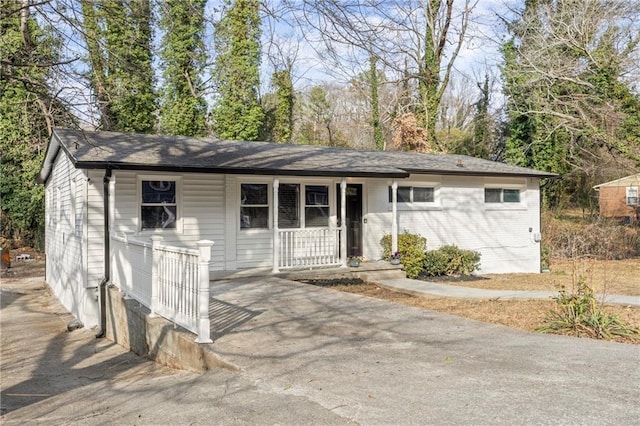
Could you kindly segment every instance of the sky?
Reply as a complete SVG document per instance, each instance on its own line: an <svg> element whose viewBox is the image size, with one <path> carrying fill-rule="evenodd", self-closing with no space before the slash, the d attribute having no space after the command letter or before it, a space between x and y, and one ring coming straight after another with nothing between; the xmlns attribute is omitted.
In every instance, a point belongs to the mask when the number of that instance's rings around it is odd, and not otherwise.
<svg viewBox="0 0 640 426"><path fill-rule="evenodd" d="M270 77L276 64L281 63L283 57L294 58L293 75L294 84L297 90L304 90L319 83L346 83L351 78L368 69L368 62L361 52L344 45L333 44L337 51L346 57L355 57L355 61L346 61L340 64L328 59L320 34L307 26L303 29L296 23L291 12L283 12L284 0L266 0L263 4L263 58L261 71L262 79L261 93L266 93L270 88ZM55 84L63 97L70 100L76 109L76 114L89 123L95 122L95 114L90 111L91 98L86 79L87 65L82 59L85 55L85 48L81 35L72 22L82 20L78 0L55 0L38 7L40 20L58 29L63 37L64 55L66 59L78 59L56 76ZM456 61L455 70L476 81L482 79L487 71L496 75L496 64L500 61L498 37L499 28L497 12L507 10L502 0L471 0L474 7L465 42ZM221 0L209 0L205 13L208 20L205 36L210 56L214 55L212 42L213 22L219 20L222 4ZM154 41L155 50L159 50L161 35L157 30ZM392 43L400 40L400 35L394 38L394 34L377 34L385 36ZM367 19L372 23L381 23L381 18L368 15ZM163 78L156 60L156 75L159 84ZM394 71L387 67L384 72L393 80ZM450 31L456 32L460 21L455 21ZM416 0L405 0L397 4L416 3ZM207 95L210 101L214 98L211 90ZM465 4L462 0L455 0L457 5ZM392 9L386 9L394 19ZM208 72L204 79L211 77ZM407 46L413 41L408 39Z"/></svg>

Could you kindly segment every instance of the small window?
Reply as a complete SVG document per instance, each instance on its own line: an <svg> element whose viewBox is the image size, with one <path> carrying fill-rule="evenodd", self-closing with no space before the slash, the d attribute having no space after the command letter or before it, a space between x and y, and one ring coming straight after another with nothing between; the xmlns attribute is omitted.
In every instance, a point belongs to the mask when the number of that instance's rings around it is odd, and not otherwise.
<svg viewBox="0 0 640 426"><path fill-rule="evenodd" d="M434 188L426 187L413 187L413 202L418 203L427 202L431 203L434 202Z"/></svg>
<svg viewBox="0 0 640 426"><path fill-rule="evenodd" d="M241 184L241 208L240 229L268 229L269 206L268 201L268 184Z"/></svg>
<svg viewBox="0 0 640 426"><path fill-rule="evenodd" d="M300 188L299 184L280 184L278 188L278 227L283 229L288 228L300 228L299 207L299 200Z"/></svg>
<svg viewBox="0 0 640 426"><path fill-rule="evenodd" d="M520 203L520 191L517 189L488 188L487 188L485 188L485 203Z"/></svg>
<svg viewBox="0 0 640 426"><path fill-rule="evenodd" d="M142 180L141 215L141 230L158 229L176 229L177 214L176 191L176 181L162 181Z"/></svg>
<svg viewBox="0 0 640 426"><path fill-rule="evenodd" d="M626 204L629 205L634 206L639 204L638 201L639 200L638 193L638 187L627 187L626 190Z"/></svg>
<svg viewBox="0 0 640 426"><path fill-rule="evenodd" d="M328 186L312 185L307 185L305 188L305 227L326 227L329 223L329 190Z"/></svg>
<svg viewBox="0 0 640 426"><path fill-rule="evenodd" d="M433 203L435 200L435 191L433 187L421 187L399 186L397 189L397 203ZM388 192L388 198L390 204L392 201L392 187L389 187Z"/></svg>

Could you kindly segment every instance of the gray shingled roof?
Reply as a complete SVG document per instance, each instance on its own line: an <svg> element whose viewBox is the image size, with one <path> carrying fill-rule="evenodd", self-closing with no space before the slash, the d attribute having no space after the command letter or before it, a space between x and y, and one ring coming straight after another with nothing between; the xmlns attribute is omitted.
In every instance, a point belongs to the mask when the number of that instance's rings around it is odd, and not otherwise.
<svg viewBox="0 0 640 426"><path fill-rule="evenodd" d="M428 154L394 151L377 151L261 142L227 141L210 138L198 138L61 129L56 128L52 137L44 164L39 177L40 183L47 180L54 160L60 148L67 153L76 167L88 169L107 169L186 171L214 173L354 177L378 177L397 178L406 177L412 173L419 174L550 177L555 174L460 155Z"/></svg>

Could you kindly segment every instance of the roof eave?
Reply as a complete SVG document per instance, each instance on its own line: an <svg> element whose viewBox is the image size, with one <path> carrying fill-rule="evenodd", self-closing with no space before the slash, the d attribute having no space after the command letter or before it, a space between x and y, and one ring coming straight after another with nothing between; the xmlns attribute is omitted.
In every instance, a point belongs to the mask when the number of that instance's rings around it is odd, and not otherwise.
<svg viewBox="0 0 640 426"><path fill-rule="evenodd" d="M214 167L181 166L173 165L155 165L128 163L110 162L98 162L80 161L75 164L76 168L87 169L107 169L141 171L182 172L200 173L221 174L246 175L292 176L346 177L403 178L409 177L409 173L405 171L391 172L371 172L363 171L345 172L326 170L310 170L246 168Z"/></svg>
<svg viewBox="0 0 640 426"><path fill-rule="evenodd" d="M44 184L48 181L53 170L53 165L62 147L62 144L54 129L50 140L46 150L42 166L38 175L36 178L36 184Z"/></svg>
<svg viewBox="0 0 640 426"><path fill-rule="evenodd" d="M466 170L465 169L457 170L442 170L432 169L428 170L420 169L404 169L411 174L432 174L452 176L474 176L497 177L521 177L544 178L556 179L561 177L560 175L552 173L536 172L537 173L517 172L490 172Z"/></svg>

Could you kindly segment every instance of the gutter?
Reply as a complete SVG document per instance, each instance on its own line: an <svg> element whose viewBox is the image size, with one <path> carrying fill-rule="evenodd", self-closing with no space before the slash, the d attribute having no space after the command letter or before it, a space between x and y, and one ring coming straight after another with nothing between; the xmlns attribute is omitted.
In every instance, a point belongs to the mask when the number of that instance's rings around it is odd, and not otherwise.
<svg viewBox="0 0 640 426"><path fill-rule="evenodd" d="M104 224L104 276L99 285L99 303L100 325L100 332L94 337L98 338L102 338L106 337L106 287L110 280L110 224L109 211L110 199L109 186L112 174L112 169L108 166L105 170L105 174L103 180L103 202Z"/></svg>

